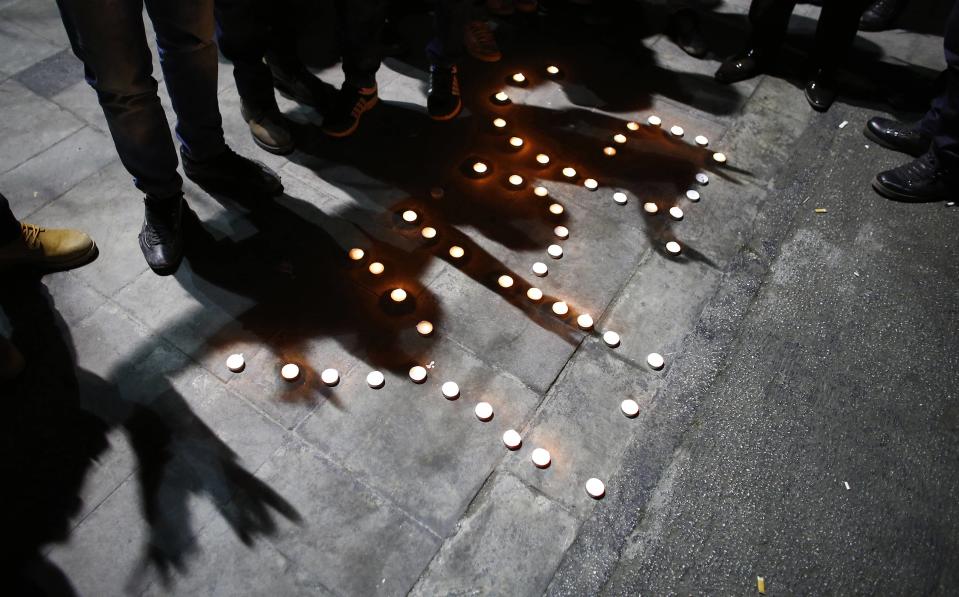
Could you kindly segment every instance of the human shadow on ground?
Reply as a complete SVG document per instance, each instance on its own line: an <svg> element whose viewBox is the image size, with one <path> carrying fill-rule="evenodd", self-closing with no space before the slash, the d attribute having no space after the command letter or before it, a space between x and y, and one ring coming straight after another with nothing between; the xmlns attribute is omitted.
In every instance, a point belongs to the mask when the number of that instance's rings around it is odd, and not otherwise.
<svg viewBox="0 0 959 597"><path fill-rule="evenodd" d="M110 449L107 434L114 429L123 429L136 457L135 475L139 482L141 505L148 532L143 551L141 573L154 568L163 582L169 580L171 571L186 569L195 546L188 504L191 496L207 496L244 544L276 531L275 514L298 521L297 512L280 496L242 467L236 456L193 411L185 399L169 383L141 389L135 399L121 389L138 385L135 371L126 371L128 379L106 379L76 366L76 352L71 337L48 292L37 275L8 275L0 293L0 304L12 327L12 340L26 359L26 369L13 381L4 383L1 393L6 411L2 421L4 453L2 471L6 484L0 514L4 531L2 561L9 570L3 581L15 594L73 595L71 583L45 553L50 546L67 540L77 522L77 515L98 505L82 503L84 481ZM133 586L145 582L146 576L134 573Z"/></svg>

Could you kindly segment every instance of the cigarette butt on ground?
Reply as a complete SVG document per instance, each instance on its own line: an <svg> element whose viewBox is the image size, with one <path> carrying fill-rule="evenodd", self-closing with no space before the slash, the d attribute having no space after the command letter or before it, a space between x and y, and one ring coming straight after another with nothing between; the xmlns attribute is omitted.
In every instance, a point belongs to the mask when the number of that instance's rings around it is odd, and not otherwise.
<svg viewBox="0 0 959 597"><path fill-rule="evenodd" d="M757 588L759 593L761 594L765 594L766 592L765 581L764 577L758 576L757 577Z"/></svg>
<svg viewBox="0 0 959 597"><path fill-rule="evenodd" d="M815 208L815 213L827 213L827 209L825 208Z"/></svg>

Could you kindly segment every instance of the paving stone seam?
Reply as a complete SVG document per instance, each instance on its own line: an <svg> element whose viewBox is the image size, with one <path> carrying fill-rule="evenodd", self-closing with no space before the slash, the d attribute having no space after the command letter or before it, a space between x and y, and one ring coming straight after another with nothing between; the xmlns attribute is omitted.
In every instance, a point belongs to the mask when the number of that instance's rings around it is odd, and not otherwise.
<svg viewBox="0 0 959 597"><path fill-rule="evenodd" d="M2 83L12 82L22 87L26 92L35 97L38 101L47 103L55 107L57 110L68 113L76 122L79 126L71 130L62 137L57 139L48 145L19 161L9 168L0 172L0 176L5 175L20 166L38 156L52 147L86 127L87 123L70 111L65 109L55 102L42 97L27 88L13 78L7 78Z"/></svg>

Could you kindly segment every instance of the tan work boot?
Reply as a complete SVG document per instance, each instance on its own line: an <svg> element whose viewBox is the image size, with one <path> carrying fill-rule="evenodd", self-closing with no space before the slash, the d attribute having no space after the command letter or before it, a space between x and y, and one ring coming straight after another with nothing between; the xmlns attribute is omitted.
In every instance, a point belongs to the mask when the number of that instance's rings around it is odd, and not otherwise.
<svg viewBox="0 0 959 597"><path fill-rule="evenodd" d="M16 378L25 366L25 362L21 354L12 342L4 336L0 334L0 381L8 381Z"/></svg>
<svg viewBox="0 0 959 597"><path fill-rule="evenodd" d="M273 154L284 155L291 153L294 149L294 143L293 136L282 115L277 111L256 111L249 109L245 106L241 106L241 114L248 125L254 141L259 147Z"/></svg>
<svg viewBox="0 0 959 597"><path fill-rule="evenodd" d="M55 271L69 269L81 266L96 258L98 251L93 239L84 232L73 229L49 229L26 223L21 223L21 237L0 245L0 270L22 267L37 268L48 271Z"/></svg>

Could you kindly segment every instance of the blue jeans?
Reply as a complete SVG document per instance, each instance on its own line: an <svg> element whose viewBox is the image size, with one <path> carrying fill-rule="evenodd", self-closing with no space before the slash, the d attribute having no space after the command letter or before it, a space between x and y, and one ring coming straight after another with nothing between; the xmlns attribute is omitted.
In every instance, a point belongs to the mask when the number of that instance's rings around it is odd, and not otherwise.
<svg viewBox="0 0 959 597"><path fill-rule="evenodd" d="M182 181L176 171L178 160L168 124L157 94L157 82L152 75L152 62L142 17L144 4L156 32L158 50L166 84L177 119L176 132L186 155L200 161L216 156L226 149L217 100L217 52L214 40L213 0L56 0L74 52L84 64L86 79L96 92L121 161L133 177L135 185L148 196L163 199L181 194Z"/></svg>

